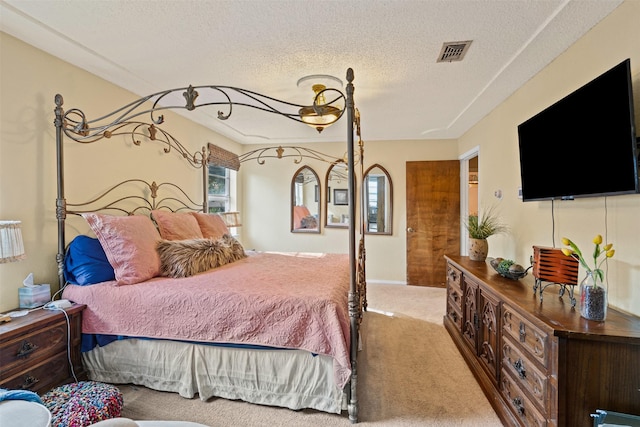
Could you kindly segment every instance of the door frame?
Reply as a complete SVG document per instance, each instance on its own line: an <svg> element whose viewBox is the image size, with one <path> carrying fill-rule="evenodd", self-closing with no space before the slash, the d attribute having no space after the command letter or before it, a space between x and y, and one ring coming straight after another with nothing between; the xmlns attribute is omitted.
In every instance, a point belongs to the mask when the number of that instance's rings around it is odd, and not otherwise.
<svg viewBox="0 0 640 427"><path fill-rule="evenodd" d="M469 205L468 174L469 176L469 160L477 156L479 160L480 150L480 146L476 146L457 157L460 161L460 213L461 217L460 224L460 251L462 256L468 256L469 247L468 246L469 239L468 232L465 225L467 220ZM478 194L478 199L480 199L480 194ZM479 161L478 163L478 170L479 168Z"/></svg>

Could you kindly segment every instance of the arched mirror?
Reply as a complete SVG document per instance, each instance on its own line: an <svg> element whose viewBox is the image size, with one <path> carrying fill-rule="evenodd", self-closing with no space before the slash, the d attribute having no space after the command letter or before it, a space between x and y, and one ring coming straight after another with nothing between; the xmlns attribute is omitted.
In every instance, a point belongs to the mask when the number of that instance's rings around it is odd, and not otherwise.
<svg viewBox="0 0 640 427"><path fill-rule="evenodd" d="M375 164L366 170L364 177L364 193L366 209L365 222L365 232L368 234L377 234L392 235L392 203L393 199L392 186L392 182L387 170L378 164Z"/></svg>
<svg viewBox="0 0 640 427"><path fill-rule="evenodd" d="M292 180L291 189L292 210L291 211L291 231L295 232L316 233L320 233L320 181L315 171L307 166L302 166L294 175Z"/></svg>
<svg viewBox="0 0 640 427"><path fill-rule="evenodd" d="M337 227L348 228L350 218L349 217L348 173L347 165L344 163L335 163L330 166L327 172L325 186L326 190L325 199L326 212L325 219L325 227Z"/></svg>

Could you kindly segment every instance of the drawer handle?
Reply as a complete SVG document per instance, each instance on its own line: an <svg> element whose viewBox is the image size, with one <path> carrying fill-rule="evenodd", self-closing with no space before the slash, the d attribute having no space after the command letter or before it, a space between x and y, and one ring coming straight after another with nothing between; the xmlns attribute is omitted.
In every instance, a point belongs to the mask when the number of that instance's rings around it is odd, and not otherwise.
<svg viewBox="0 0 640 427"><path fill-rule="evenodd" d="M520 359L518 359L513 365L513 366L518 373L520 379L525 379L526 377L526 370L524 366L524 362Z"/></svg>
<svg viewBox="0 0 640 427"><path fill-rule="evenodd" d="M450 271L449 269L449 276L452 281L456 281L457 279L457 273L456 271L451 269Z"/></svg>
<svg viewBox="0 0 640 427"><path fill-rule="evenodd" d="M519 331L519 336L520 342L524 343L526 340L526 328L524 323L522 322L520 322Z"/></svg>
<svg viewBox="0 0 640 427"><path fill-rule="evenodd" d="M18 359L19 358L25 358L35 351L38 347L37 345L33 344L27 340L23 341L21 346L17 354Z"/></svg>
<svg viewBox="0 0 640 427"><path fill-rule="evenodd" d="M25 390L30 388L39 382L39 379L36 378L30 375L26 375L23 383L20 387L20 389Z"/></svg>
<svg viewBox="0 0 640 427"><path fill-rule="evenodd" d="M524 416L525 412L525 410L522 399L518 397L517 397L513 399L512 402L516 409L518 413L521 417Z"/></svg>

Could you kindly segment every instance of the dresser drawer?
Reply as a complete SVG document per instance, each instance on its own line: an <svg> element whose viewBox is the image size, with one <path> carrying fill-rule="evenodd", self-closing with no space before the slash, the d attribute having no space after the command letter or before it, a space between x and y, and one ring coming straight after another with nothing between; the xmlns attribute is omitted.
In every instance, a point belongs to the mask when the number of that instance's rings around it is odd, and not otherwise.
<svg viewBox="0 0 640 427"><path fill-rule="evenodd" d="M447 286L447 293L448 303L457 308L460 313L462 310L462 302L463 296L462 291L460 287L452 286Z"/></svg>
<svg viewBox="0 0 640 427"><path fill-rule="evenodd" d="M462 331L462 317L461 313L460 308L449 300L447 303L447 311L446 315L448 319L452 321L456 326L459 331Z"/></svg>
<svg viewBox="0 0 640 427"><path fill-rule="evenodd" d="M462 312L462 302L463 296L461 284L462 272L457 268L450 264L447 264L447 308L446 317L455 324L457 329L461 332L462 328L463 319Z"/></svg>
<svg viewBox="0 0 640 427"><path fill-rule="evenodd" d="M515 380L512 379L509 373L503 369L501 373L501 392L506 400L510 408L524 427L544 427L548 425L545 418L536 408L535 405L531 402Z"/></svg>
<svg viewBox="0 0 640 427"><path fill-rule="evenodd" d="M447 263L447 283L448 287L452 287L456 288L461 292L461 283L462 273L459 269L452 265L453 264Z"/></svg>
<svg viewBox="0 0 640 427"><path fill-rule="evenodd" d="M548 343L549 339L547 334L527 320L522 317L507 304L503 304L502 324L503 334L511 337L515 342L519 343L522 348L530 354L532 359L538 361L544 368L548 368Z"/></svg>
<svg viewBox="0 0 640 427"><path fill-rule="evenodd" d="M38 393L46 391L56 385L63 383L70 375L68 370L67 353L63 352L38 364L33 365L26 370L0 381L0 388L24 390L30 390Z"/></svg>
<svg viewBox="0 0 640 427"><path fill-rule="evenodd" d="M521 350L517 344L507 337L503 340L502 353L502 365L503 369L509 371L519 386L527 391L535 403L537 403L544 413L548 412L547 404L548 400L548 380L547 375L539 370L531 359Z"/></svg>
<svg viewBox="0 0 640 427"><path fill-rule="evenodd" d="M24 363L65 351L67 347L67 326L65 322L54 324L24 336L17 337L0 345L0 381L10 374L12 370Z"/></svg>

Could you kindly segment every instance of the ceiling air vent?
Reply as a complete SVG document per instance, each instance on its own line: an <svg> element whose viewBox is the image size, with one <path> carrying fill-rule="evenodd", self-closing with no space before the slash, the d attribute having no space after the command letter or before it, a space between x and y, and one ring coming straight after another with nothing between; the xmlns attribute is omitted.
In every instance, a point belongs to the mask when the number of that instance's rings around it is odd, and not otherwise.
<svg viewBox="0 0 640 427"><path fill-rule="evenodd" d="M470 45L473 41L469 40L468 41L448 42L444 43L438 58L437 62L446 62L461 61L468 50Z"/></svg>

